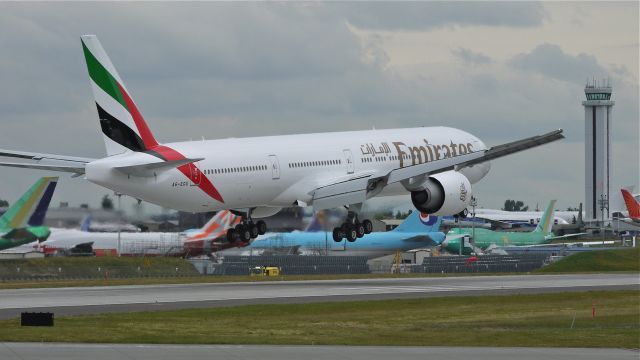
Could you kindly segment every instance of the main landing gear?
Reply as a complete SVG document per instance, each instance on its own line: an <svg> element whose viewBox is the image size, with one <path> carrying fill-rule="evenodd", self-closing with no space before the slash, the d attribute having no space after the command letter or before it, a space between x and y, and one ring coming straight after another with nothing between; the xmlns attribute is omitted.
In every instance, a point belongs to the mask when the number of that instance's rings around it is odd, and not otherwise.
<svg viewBox="0 0 640 360"><path fill-rule="evenodd" d="M339 227L333 228L333 240L336 242L341 242L345 238L350 242L354 242L358 238L360 238L367 234L371 233L373 229L373 225L370 220L366 219L360 222L356 213L349 211L346 222Z"/></svg>
<svg viewBox="0 0 640 360"><path fill-rule="evenodd" d="M229 243L235 243L236 241L240 241L246 243L260 235L264 235L267 231L267 227L266 223L262 220L255 222L251 219L250 211L247 213L241 213L242 219L241 223L237 225L233 228L228 229L227 234L227 239Z"/></svg>

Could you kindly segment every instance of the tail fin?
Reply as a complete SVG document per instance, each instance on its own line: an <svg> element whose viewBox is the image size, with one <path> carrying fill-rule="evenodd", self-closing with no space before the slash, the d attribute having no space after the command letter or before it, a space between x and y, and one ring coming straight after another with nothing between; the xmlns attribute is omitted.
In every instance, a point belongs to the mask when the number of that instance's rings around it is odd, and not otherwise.
<svg viewBox="0 0 640 360"><path fill-rule="evenodd" d="M23 228L29 226L39 226L43 225L45 216L58 181L58 177L43 177L38 180L28 191L24 193L22 197L11 206L0 219L0 228Z"/></svg>
<svg viewBox="0 0 640 360"><path fill-rule="evenodd" d="M241 222L241 217L235 215L226 209L217 213L202 227L200 231L188 237L187 241L216 238L225 234L227 229L236 225Z"/></svg>
<svg viewBox="0 0 640 360"><path fill-rule="evenodd" d="M314 232L325 231L326 225L326 216L325 212L321 210L314 214L314 215L311 222L310 223L304 231L307 232Z"/></svg>
<svg viewBox="0 0 640 360"><path fill-rule="evenodd" d="M108 156L124 152L128 150L137 151L143 151L151 149L158 145L144 119L138 110L111 61L95 35L82 35L81 40L84 54L91 82L93 93L95 100Z"/></svg>
<svg viewBox="0 0 640 360"><path fill-rule="evenodd" d="M629 217L633 219L640 219L640 205L638 202L629 191L625 189L621 189L622 195L627 208L629 213Z"/></svg>
<svg viewBox="0 0 640 360"><path fill-rule="evenodd" d="M533 232L540 232L547 233L551 232L554 221L555 208L556 200L551 200L543 214L537 226Z"/></svg>
<svg viewBox="0 0 640 360"><path fill-rule="evenodd" d="M92 219L92 218L91 214L87 214L83 219L80 225L80 230L84 232L89 232Z"/></svg>
<svg viewBox="0 0 640 360"><path fill-rule="evenodd" d="M439 231L440 226L442 222L442 217L432 215L424 214L416 210L411 213L400 225L393 230L399 232L434 232Z"/></svg>

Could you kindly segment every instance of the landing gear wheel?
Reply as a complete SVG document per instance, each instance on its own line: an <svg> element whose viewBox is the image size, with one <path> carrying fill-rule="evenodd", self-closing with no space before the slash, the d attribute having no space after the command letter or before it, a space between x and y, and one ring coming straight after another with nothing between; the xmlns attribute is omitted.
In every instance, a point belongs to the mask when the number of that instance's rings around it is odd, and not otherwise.
<svg viewBox="0 0 640 360"><path fill-rule="evenodd" d="M267 231L267 226L264 220L259 220L256 224L258 230L258 234L260 235L264 235Z"/></svg>
<svg viewBox="0 0 640 360"><path fill-rule="evenodd" d="M240 224L235 227L235 229L238 234L241 241L245 242L249 242L251 239L251 233L248 226L247 226Z"/></svg>
<svg viewBox="0 0 640 360"><path fill-rule="evenodd" d="M255 239L259 234L259 231L257 225L252 223L252 224L247 225L248 228L250 233L250 237L251 239Z"/></svg>
<svg viewBox="0 0 640 360"><path fill-rule="evenodd" d="M344 234L341 228L337 227L333 229L333 240L336 242L340 242L343 240L344 236Z"/></svg>
<svg viewBox="0 0 640 360"><path fill-rule="evenodd" d="M355 225L355 227L357 238L362 238L365 234L366 233L363 224L359 224L359 223Z"/></svg>
<svg viewBox="0 0 640 360"><path fill-rule="evenodd" d="M354 242L357 238L357 232L355 226L348 226L348 230L346 233L346 237L349 242Z"/></svg>
<svg viewBox="0 0 640 360"><path fill-rule="evenodd" d="M465 208L464 210L457 214L459 216L457 217L463 218L463 219L467 217L469 213L469 211Z"/></svg>
<svg viewBox="0 0 640 360"><path fill-rule="evenodd" d="M235 243L239 236L238 235L237 231L233 228L229 229L228 229L226 237L227 237L227 241L230 243Z"/></svg>
<svg viewBox="0 0 640 360"><path fill-rule="evenodd" d="M373 225L371 221L367 219L365 219L364 221L363 219L362 225L364 226L365 234L370 234L373 230Z"/></svg>

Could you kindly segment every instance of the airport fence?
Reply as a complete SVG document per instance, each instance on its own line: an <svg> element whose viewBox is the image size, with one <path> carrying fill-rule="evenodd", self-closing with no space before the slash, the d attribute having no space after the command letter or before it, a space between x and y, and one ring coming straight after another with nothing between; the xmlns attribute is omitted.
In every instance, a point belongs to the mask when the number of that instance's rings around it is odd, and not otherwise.
<svg viewBox="0 0 640 360"><path fill-rule="evenodd" d="M269 256L225 256L221 263L210 263L208 267L202 272L211 275L248 275L251 268L263 266L268 267L278 267L282 275L336 274L365 274L370 272L367 262L367 257L361 256L310 256L288 255L271 255Z"/></svg>
<svg viewBox="0 0 640 360"><path fill-rule="evenodd" d="M549 259L549 254L531 253L533 254L501 255L458 256L450 256L428 257L424 258L422 264L409 267L413 273L481 273L518 272L529 272L537 269L543 266Z"/></svg>

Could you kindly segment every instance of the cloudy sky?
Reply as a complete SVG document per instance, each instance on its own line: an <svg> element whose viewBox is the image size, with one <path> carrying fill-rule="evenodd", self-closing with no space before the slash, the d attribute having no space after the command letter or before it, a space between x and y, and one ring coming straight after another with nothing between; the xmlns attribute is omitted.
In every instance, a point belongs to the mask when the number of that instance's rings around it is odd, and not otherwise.
<svg viewBox="0 0 640 360"><path fill-rule="evenodd" d="M556 197L561 207L575 206L584 199L584 87L587 77L610 78L614 88L613 150L614 164L612 189L639 183L639 8L635 2L542 2L464 3L460 2L362 3L0 3L0 148L94 157L104 156L104 148L78 36L87 33L97 34L159 141L252 136L327 131L443 125L466 129L491 146L563 127L568 139L492 162L492 172L473 189L482 207L500 207L507 198L521 199L533 207ZM88 203L95 207L108 190L64 174L53 202ZM4 168L0 170L0 197L13 202L43 172Z"/></svg>

